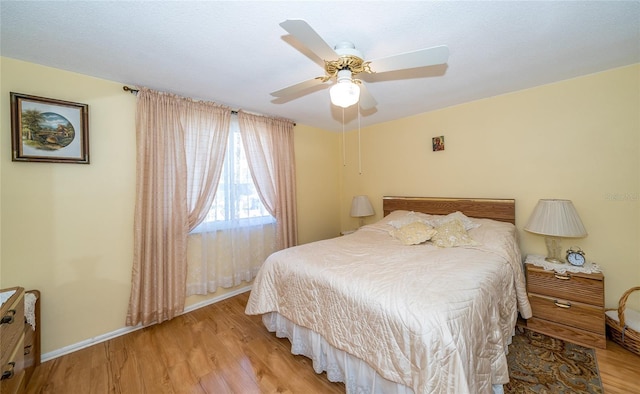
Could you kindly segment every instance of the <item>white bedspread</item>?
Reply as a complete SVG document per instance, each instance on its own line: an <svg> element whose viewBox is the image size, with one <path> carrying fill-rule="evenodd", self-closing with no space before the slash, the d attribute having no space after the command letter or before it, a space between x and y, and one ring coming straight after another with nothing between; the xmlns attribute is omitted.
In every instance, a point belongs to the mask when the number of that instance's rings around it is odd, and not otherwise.
<svg viewBox="0 0 640 394"><path fill-rule="evenodd" d="M429 244L404 246L387 232L392 228L383 220L376 224L367 226L350 235L303 245L276 252L267 259L255 280L246 310L247 314L279 313L294 323L319 333L333 346L364 360L385 378L412 388L415 393L492 393L492 384L508 383L508 371L505 353L516 323L518 307L524 318L530 317L531 312L526 293L515 227L510 224L475 219L481 226L468 232L481 246L441 249Z"/></svg>

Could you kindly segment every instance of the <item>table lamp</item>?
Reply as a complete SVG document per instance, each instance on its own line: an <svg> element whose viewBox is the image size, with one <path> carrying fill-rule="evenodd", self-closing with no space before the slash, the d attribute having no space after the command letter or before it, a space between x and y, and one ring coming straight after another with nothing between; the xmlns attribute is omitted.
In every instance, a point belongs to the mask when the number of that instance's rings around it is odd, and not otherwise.
<svg viewBox="0 0 640 394"><path fill-rule="evenodd" d="M563 263L565 262L561 255L561 245L560 238L578 238L587 236L587 232L574 206L570 200L556 199L540 199L523 229L529 232L544 235L547 249L547 256L544 260L555 263Z"/></svg>
<svg viewBox="0 0 640 394"><path fill-rule="evenodd" d="M359 227L362 227L364 222L364 217L371 216L375 213L369 199L366 195L359 195L353 197L352 203L351 205L350 216L359 218Z"/></svg>

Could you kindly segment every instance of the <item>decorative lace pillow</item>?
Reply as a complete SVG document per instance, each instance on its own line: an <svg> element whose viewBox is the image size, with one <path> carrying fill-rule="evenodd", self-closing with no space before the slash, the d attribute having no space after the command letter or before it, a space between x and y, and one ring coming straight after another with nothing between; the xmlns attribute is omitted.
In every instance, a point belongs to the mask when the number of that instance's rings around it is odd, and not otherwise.
<svg viewBox="0 0 640 394"><path fill-rule="evenodd" d="M467 233L462 222L458 219L454 219L454 220L446 222L435 228L436 234L432 236L431 240L435 246L446 248L460 246L480 245L480 243L472 239Z"/></svg>
<svg viewBox="0 0 640 394"><path fill-rule="evenodd" d="M401 241L403 245L414 245L422 243L432 238L436 234L436 230L421 222L417 221L405 225L397 229L390 231L390 235Z"/></svg>
<svg viewBox="0 0 640 394"><path fill-rule="evenodd" d="M475 222L460 211L456 211L447 215L434 218L427 221L427 225L428 224L436 228L446 223L458 219L463 225L465 230L469 231L468 230L480 227L481 224Z"/></svg>

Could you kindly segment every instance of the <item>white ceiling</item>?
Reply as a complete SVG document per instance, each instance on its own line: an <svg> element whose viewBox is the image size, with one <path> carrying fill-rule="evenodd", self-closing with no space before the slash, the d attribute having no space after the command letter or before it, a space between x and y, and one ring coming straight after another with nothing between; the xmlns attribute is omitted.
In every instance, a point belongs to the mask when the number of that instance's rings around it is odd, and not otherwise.
<svg viewBox="0 0 640 394"><path fill-rule="evenodd" d="M288 118L300 123L334 131L342 131L342 109L330 105L328 89L321 89L288 101L276 101L269 92L324 74L316 59L278 24L287 19L305 19L331 47L343 40L352 41L368 60L444 44L450 48L448 65L365 76L368 89L378 102L376 109L362 113L361 126L365 126L569 78L640 62L640 1L489 1L442 2L438 1L281 1L277 2L221 1L2 1L0 10L0 55L110 80L212 101L239 109ZM357 128L357 105L345 110L346 129Z"/></svg>

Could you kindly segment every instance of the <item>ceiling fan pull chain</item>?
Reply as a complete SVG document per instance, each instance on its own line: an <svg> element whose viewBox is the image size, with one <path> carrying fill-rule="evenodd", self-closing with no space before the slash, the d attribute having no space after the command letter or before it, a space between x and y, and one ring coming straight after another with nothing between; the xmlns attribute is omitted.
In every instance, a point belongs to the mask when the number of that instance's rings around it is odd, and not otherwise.
<svg viewBox="0 0 640 394"><path fill-rule="evenodd" d="M343 166L346 166L346 153L345 138L345 134L344 115L344 108L342 108L342 140L343 160Z"/></svg>
<svg viewBox="0 0 640 394"><path fill-rule="evenodd" d="M358 146L359 166L359 175L362 175L361 153L361 134L360 115L360 107L361 106L357 105L358 113Z"/></svg>

